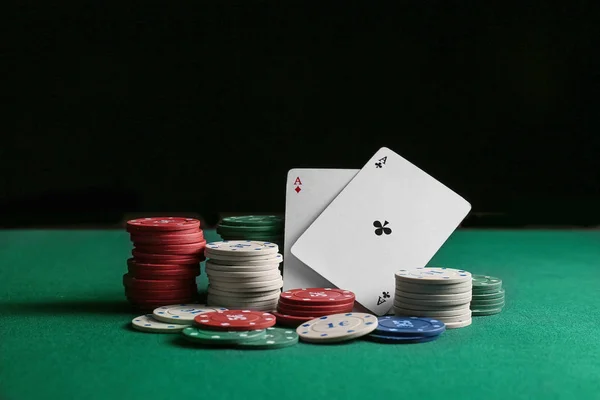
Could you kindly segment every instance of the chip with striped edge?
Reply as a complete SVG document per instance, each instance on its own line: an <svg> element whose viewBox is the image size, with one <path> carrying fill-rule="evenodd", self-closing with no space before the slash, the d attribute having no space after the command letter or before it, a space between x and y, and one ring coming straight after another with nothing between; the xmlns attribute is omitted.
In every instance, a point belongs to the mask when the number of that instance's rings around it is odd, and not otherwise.
<svg viewBox="0 0 600 400"><path fill-rule="evenodd" d="M331 343L351 340L368 334L377 328L378 324L377 317L371 314L365 313L346 313L344 314L336 314L317 318L302 324L296 330L301 340L313 343Z"/></svg>
<svg viewBox="0 0 600 400"><path fill-rule="evenodd" d="M204 327L208 329L243 330L264 329L272 326L276 323L276 319L274 315L267 312L247 310L228 310L208 313L197 315L194 319L195 323L200 327Z"/></svg>

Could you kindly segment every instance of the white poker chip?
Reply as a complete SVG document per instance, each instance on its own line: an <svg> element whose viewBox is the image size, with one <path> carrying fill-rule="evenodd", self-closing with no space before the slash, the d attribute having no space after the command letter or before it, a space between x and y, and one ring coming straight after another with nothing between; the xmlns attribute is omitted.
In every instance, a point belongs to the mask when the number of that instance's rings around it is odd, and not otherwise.
<svg viewBox="0 0 600 400"><path fill-rule="evenodd" d="M227 286L228 282L218 282L216 285L214 282L210 282L209 287L217 290L229 292L234 291L242 292L246 294L251 293L261 293L268 292L276 290L281 290L282 286L282 282L279 282L270 286L254 287L248 287L242 288Z"/></svg>
<svg viewBox="0 0 600 400"><path fill-rule="evenodd" d="M468 310L470 306L470 301L464 302L460 304L448 305L424 303L408 303L399 299L400 298L395 298L394 302L394 306L397 307L407 309L431 311L437 310L444 311L449 311L464 310Z"/></svg>
<svg viewBox="0 0 600 400"><path fill-rule="evenodd" d="M248 240L236 240L232 241L213 242L206 244L205 253L208 258L211 255L236 255L245 256L264 255L277 254L279 249L277 244L269 242L265 242Z"/></svg>
<svg viewBox="0 0 600 400"><path fill-rule="evenodd" d="M265 282L276 283L274 282L282 279L281 274L271 274L273 275L254 277L242 277L220 276L208 275L208 280L218 282L241 283L261 283Z"/></svg>
<svg viewBox="0 0 600 400"><path fill-rule="evenodd" d="M451 317L460 316L465 314L470 310L467 308L463 308L447 310L442 310L438 309L432 310L417 310L409 308L394 306L394 315L399 316L407 316L428 317L440 319L440 320L444 317Z"/></svg>
<svg viewBox="0 0 600 400"><path fill-rule="evenodd" d="M469 292L472 290L472 286L471 282L441 285L437 284L428 284L424 281L418 284L410 283L396 279L396 291L408 292L418 294L457 294Z"/></svg>
<svg viewBox="0 0 600 400"><path fill-rule="evenodd" d="M470 301L472 297L472 292L470 291L462 293L450 294L428 294L405 292L400 290L396 290L395 294L397 298L398 297L414 299L419 299L429 301L454 301L465 300Z"/></svg>
<svg viewBox="0 0 600 400"><path fill-rule="evenodd" d="M472 324L472 319L470 318L464 320L456 322L451 322L445 323L447 329L454 329L459 328L466 327Z"/></svg>
<svg viewBox="0 0 600 400"><path fill-rule="evenodd" d="M241 289L250 288L260 288L264 287L270 289L264 289L267 290L274 288L282 287L283 281L281 277L266 281L251 281L249 282L245 281L233 282L214 278L209 280L210 284L216 287Z"/></svg>
<svg viewBox="0 0 600 400"><path fill-rule="evenodd" d="M219 264L212 261L212 259L206 262L206 270L214 271L233 272L263 271L267 271L278 270L280 265L279 263L262 264L252 265L235 265Z"/></svg>
<svg viewBox="0 0 600 400"><path fill-rule="evenodd" d="M445 323L451 323L463 321L470 319L471 319L472 313L470 309L467 313L457 316L450 317L448 316L435 316L434 318L439 320Z"/></svg>
<svg viewBox="0 0 600 400"><path fill-rule="evenodd" d="M346 341L360 337L369 334L378 327L378 318L372 314L362 313L344 313L325 316L311 320L298 326L296 331L302 341L316 343L329 343Z"/></svg>
<svg viewBox="0 0 600 400"><path fill-rule="evenodd" d="M264 291L255 292L239 291L225 291L217 289L209 285L208 290L208 294L213 294L218 296L230 298L249 299L258 298L268 300L280 297L281 292L279 289Z"/></svg>
<svg viewBox="0 0 600 400"><path fill-rule="evenodd" d="M205 272L206 270L207 275L217 277L242 278L252 278L269 277L274 276L274 280L278 275L280 278L281 274L278 268L273 269L264 271L251 271L235 272L214 270L206 266Z"/></svg>
<svg viewBox="0 0 600 400"><path fill-rule="evenodd" d="M132 321L132 327L137 330L145 332L162 333L176 333L181 331L185 328L192 325L187 325L167 323L162 322L155 319L152 314L147 314L136 317Z"/></svg>
<svg viewBox="0 0 600 400"><path fill-rule="evenodd" d="M411 282L411 283L420 282L425 282L429 284L441 284L472 282L471 272L449 268L421 267L416 268L404 269L399 270L395 274L397 280Z"/></svg>
<svg viewBox="0 0 600 400"><path fill-rule="evenodd" d="M444 307L451 306L455 306L462 305L470 303L471 299L470 297L465 297L453 299L442 299L444 300L436 299L415 299L407 297L401 297L396 294L394 300L400 303L407 304L412 304L420 306Z"/></svg>
<svg viewBox="0 0 600 400"><path fill-rule="evenodd" d="M283 258L282 254L276 253L278 254L262 255L247 256L225 255L220 255L211 258L208 262L216 264L235 266L259 266L269 264L279 264L283 262Z"/></svg>
<svg viewBox="0 0 600 400"><path fill-rule="evenodd" d="M203 304L177 304L175 305L169 305L156 308L153 312L153 317L157 320L164 322L180 324L188 324L193 322L195 316L199 314L226 310L226 308L216 308L207 306Z"/></svg>
<svg viewBox="0 0 600 400"><path fill-rule="evenodd" d="M243 307L244 304L249 306L254 305L258 307L263 306L269 306L278 304L278 299L259 300L253 299L247 299L231 298L207 294L207 302L211 305L217 304L226 307L230 309L235 309L246 308L248 307Z"/></svg>

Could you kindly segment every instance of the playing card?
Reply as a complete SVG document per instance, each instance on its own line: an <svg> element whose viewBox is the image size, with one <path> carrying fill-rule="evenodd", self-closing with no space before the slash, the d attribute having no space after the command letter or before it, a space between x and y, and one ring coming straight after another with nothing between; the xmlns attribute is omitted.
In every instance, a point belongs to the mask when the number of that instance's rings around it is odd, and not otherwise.
<svg viewBox="0 0 600 400"><path fill-rule="evenodd" d="M394 272L402 268L425 266L468 213L471 207L467 201L435 179L388 148L381 148L300 237L292 247L291 253L337 287L354 291L359 303L377 315L383 315L392 307L395 284Z"/></svg>
<svg viewBox="0 0 600 400"><path fill-rule="evenodd" d="M319 287L332 287L331 283L296 258L290 251L292 246L298 238L360 170L355 169L351 170L345 169L299 169L290 169L287 177L286 192L285 227L283 274L284 283L283 289Z"/></svg>

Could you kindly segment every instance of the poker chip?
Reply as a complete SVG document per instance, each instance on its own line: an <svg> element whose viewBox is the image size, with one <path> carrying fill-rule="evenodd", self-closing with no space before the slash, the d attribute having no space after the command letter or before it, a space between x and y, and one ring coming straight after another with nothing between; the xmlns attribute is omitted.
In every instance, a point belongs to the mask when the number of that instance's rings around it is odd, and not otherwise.
<svg viewBox="0 0 600 400"><path fill-rule="evenodd" d="M425 298L417 299L401 296L395 295L394 302L405 304L425 305L437 308L437 307L441 307L462 305L469 304L470 300L471 300L470 296L456 299L447 299L443 300L435 299L429 299Z"/></svg>
<svg viewBox="0 0 600 400"><path fill-rule="evenodd" d="M432 294L414 293L399 291L397 295L406 299L411 299L431 301L435 302L436 301L446 302L451 301L470 301L472 297L471 291L466 292L462 293L452 294Z"/></svg>
<svg viewBox="0 0 600 400"><path fill-rule="evenodd" d="M488 316L498 314L502 312L502 308L496 308L494 309L485 309L481 310L479 309L475 309L471 310L472 316Z"/></svg>
<svg viewBox="0 0 600 400"><path fill-rule="evenodd" d="M207 303L210 305L214 304L218 304L229 308L238 309L263 310L267 311L271 311L276 309L277 305L277 299L263 300L256 301L252 301L252 299L244 299L226 298L213 295L209 294L207 297Z"/></svg>
<svg viewBox="0 0 600 400"><path fill-rule="evenodd" d="M471 274L467 271L448 268L422 267L416 267L418 268L406 269L402 269L396 272L395 275L397 280L413 283L426 281L429 284L436 284L459 283L468 282L472 281Z"/></svg>
<svg viewBox="0 0 600 400"><path fill-rule="evenodd" d="M206 272L249 272L268 271L279 270L280 262L266 263L260 263L245 265L231 265L215 263L212 258L206 262Z"/></svg>
<svg viewBox="0 0 600 400"><path fill-rule="evenodd" d="M233 241L211 242L206 245L206 255L207 257L223 255L227 256L233 254L241 256L262 256L274 254L277 254L278 250L277 244L266 242L247 240L243 241L239 240L237 241Z"/></svg>
<svg viewBox="0 0 600 400"><path fill-rule="evenodd" d="M217 279L213 277L210 281L211 285L216 287L241 289L250 288L271 288L282 287L283 282L281 277L274 279L266 281L251 281L245 280L237 282L227 281Z"/></svg>
<svg viewBox="0 0 600 400"><path fill-rule="evenodd" d="M161 280L139 279L132 276L128 274L123 274L123 283L126 288L149 289L160 289L164 290L169 289L181 289L188 288L193 285L195 285L195 279L167 280L168 279Z"/></svg>
<svg viewBox="0 0 600 400"><path fill-rule="evenodd" d="M134 248L131 252L135 260L143 262L152 263L179 264L194 264L199 263L205 258L200 255L187 255L165 254L159 254L143 252L138 250Z"/></svg>
<svg viewBox="0 0 600 400"><path fill-rule="evenodd" d="M271 278L276 279L277 277L281 278L281 275L278 268L268 269L270 270L258 271L253 270L245 271L224 271L209 269L207 266L206 271L208 276L223 279L228 278L233 280L238 279L242 279L246 281L253 279L267 278Z"/></svg>
<svg viewBox="0 0 600 400"><path fill-rule="evenodd" d="M296 331L301 340L313 343L331 343L351 340L368 334L377 328L378 324L377 318L373 315L365 313L347 313L343 314L337 314L326 316L311 320L298 326Z"/></svg>
<svg viewBox="0 0 600 400"><path fill-rule="evenodd" d="M283 256L280 254L252 255L253 256L227 255L218 254L220 255L211 254L210 256L211 262L215 264L230 265L234 266L237 265L261 265L277 263L281 263L283 260Z"/></svg>
<svg viewBox="0 0 600 400"><path fill-rule="evenodd" d="M461 294L471 292L471 283L467 282L455 284L439 285L430 285L423 283L414 284L402 281L396 280L396 291L418 294L448 295L453 294Z"/></svg>
<svg viewBox="0 0 600 400"><path fill-rule="evenodd" d="M254 233L266 235L267 234L274 235L282 232L282 228L274 226L250 226L232 225L228 225L221 223L217 228L217 233L221 234L223 233L227 234L250 233Z"/></svg>
<svg viewBox="0 0 600 400"><path fill-rule="evenodd" d="M394 306L394 311L395 315L402 316L408 316L429 317L438 319L442 319L444 317L451 317L460 316L465 314L470 310L467 308L463 308L447 310L418 310L396 307L398 306Z"/></svg>
<svg viewBox="0 0 600 400"><path fill-rule="evenodd" d="M222 219L221 223L232 226L240 226L244 227L249 226L280 226L283 224L283 220L281 217L270 215L248 215L244 216L237 216L227 217Z"/></svg>
<svg viewBox="0 0 600 400"><path fill-rule="evenodd" d="M311 316L312 317L303 317L291 315L284 314L277 312L271 312L276 317L278 326L279 325L292 327L296 327L305 322L312 321L315 317Z"/></svg>
<svg viewBox="0 0 600 400"><path fill-rule="evenodd" d="M231 331L223 330L219 331L211 330L205 330L194 327L187 327L182 330L183 336L190 342L208 345L240 345L248 342L252 342L266 337L266 329L260 329L244 331Z"/></svg>
<svg viewBox="0 0 600 400"><path fill-rule="evenodd" d="M130 238L133 243L141 245L170 245L191 244L204 241L204 236L202 231L184 234L163 234L159 235L153 234L148 234L132 233Z"/></svg>
<svg viewBox="0 0 600 400"><path fill-rule="evenodd" d="M472 324L472 320L473 319L469 318L468 319L460 321L454 322L449 322L445 324L447 329L453 329L466 327L471 325Z"/></svg>
<svg viewBox="0 0 600 400"><path fill-rule="evenodd" d="M281 294L281 299L287 299L287 301L299 304L304 303L310 303L316 305L321 305L347 303L355 300L355 296L353 292L346 290L327 288L310 288L306 289L294 289L286 291Z"/></svg>
<svg viewBox="0 0 600 400"><path fill-rule="evenodd" d="M383 316L378 318L378 325L373 333L377 334L391 336L423 337L424 336L437 336L444 332L446 328L444 322L435 319L429 318L409 316Z"/></svg>
<svg viewBox="0 0 600 400"><path fill-rule="evenodd" d="M466 320L471 318L472 314L471 310L469 310L469 311L464 314L463 314L456 316L433 316L430 318L434 318L441 321L445 324L453 322L458 322Z"/></svg>
<svg viewBox="0 0 600 400"><path fill-rule="evenodd" d="M230 298L249 299L253 299L255 298L267 300L274 299L278 299L281 292L277 289L265 291L250 292L228 291L217 289L209 285L208 290L208 294L213 294L218 296Z"/></svg>
<svg viewBox="0 0 600 400"><path fill-rule="evenodd" d="M213 282L209 285L214 289L227 292L236 291L245 293L266 292L274 290L279 290L282 286L282 281L279 282L270 286L250 287L239 288L234 286L221 286L221 283L217 284Z"/></svg>
<svg viewBox="0 0 600 400"><path fill-rule="evenodd" d="M208 313L197 315L194 319L195 323L200 327L204 327L208 329L245 330L264 329L274 325L276 321L275 316L269 313L249 310L227 310Z"/></svg>
<svg viewBox="0 0 600 400"><path fill-rule="evenodd" d="M126 297L136 303L142 302L153 301L160 301L164 303L171 303L182 299L187 300L185 299L193 298L197 296L195 292L191 290L182 290L174 291L176 290L148 291L134 291L130 289L126 289Z"/></svg>
<svg viewBox="0 0 600 400"><path fill-rule="evenodd" d="M487 300L503 298L505 297L505 293L504 289L500 289L499 291L489 293L477 294L473 294L472 297L472 301L479 300Z"/></svg>
<svg viewBox="0 0 600 400"><path fill-rule="evenodd" d="M289 315L318 318L317 317L342 313L347 313L352 311L352 307L344 307L336 309L310 310L289 309L279 304L277 307L277 311L284 314Z"/></svg>
<svg viewBox="0 0 600 400"><path fill-rule="evenodd" d="M448 305L426 304L422 303L418 304L414 303L407 303L400 301L396 298L394 301L394 305L395 307L426 311L434 311L438 310L440 311L463 310L468 310L470 303L468 302L456 305Z"/></svg>
<svg viewBox="0 0 600 400"><path fill-rule="evenodd" d="M196 276L200 275L200 266L195 266L191 268L183 267L167 269L151 268L146 268L135 265L128 265L128 274L136 277L140 279L158 280L163 279L195 279Z"/></svg>
<svg viewBox="0 0 600 400"><path fill-rule="evenodd" d="M380 335L372 333L364 337L367 339L374 342L392 344L405 344L422 343L434 341L438 339L439 335L435 336L413 337L394 336L386 335Z"/></svg>
<svg viewBox="0 0 600 400"><path fill-rule="evenodd" d="M249 349L278 349L292 346L298 343L299 336L293 329L289 329L276 327L266 328L266 335L255 340L240 342L237 346L238 348Z"/></svg>
<svg viewBox="0 0 600 400"><path fill-rule="evenodd" d="M152 217L148 218L143 218L130 220L126 223L128 232L145 231L168 231L197 230L200 226L200 221L192 218L170 217Z"/></svg>
<svg viewBox="0 0 600 400"><path fill-rule="evenodd" d="M140 252L150 254L163 255L167 255L174 254L179 255L202 256L207 241L202 241L197 243L172 245L144 244L146 245L136 244L135 250Z"/></svg>
<svg viewBox="0 0 600 400"><path fill-rule="evenodd" d="M146 314L137 317L133 319L131 323L133 328L139 331L157 333L176 333L181 331L190 325L181 325L175 324L165 323L158 321L150 314Z"/></svg>
<svg viewBox="0 0 600 400"><path fill-rule="evenodd" d="M201 304L175 304L171 305L163 306L157 308L153 311L153 315L156 320L172 323L189 324L193 321L195 317L202 314L226 311L227 309L220 307L212 307Z"/></svg>
<svg viewBox="0 0 600 400"><path fill-rule="evenodd" d="M499 290L502 286L502 279L494 277L485 275L479 275L475 274L477 275L473 275L472 281L472 285L475 290L479 289L494 290Z"/></svg>

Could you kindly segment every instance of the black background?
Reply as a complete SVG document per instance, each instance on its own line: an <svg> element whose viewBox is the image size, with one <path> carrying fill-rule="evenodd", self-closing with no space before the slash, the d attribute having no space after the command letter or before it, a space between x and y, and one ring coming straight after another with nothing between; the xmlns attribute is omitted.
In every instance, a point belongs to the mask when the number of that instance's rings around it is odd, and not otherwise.
<svg viewBox="0 0 600 400"><path fill-rule="evenodd" d="M42 2L18 6L8 26L7 87L1 159L2 221L7 226L46 224L115 222L128 212L198 212L213 222L220 212L283 212L285 175L291 167L360 168L380 146L388 146L464 196L474 205L470 225L571 224L594 225L600 220L598 90L599 82L598 9L593 2L507 4L482 2L476 5L443 1L359 2L317 2L217 1L161 6L151 2L50 5Z"/></svg>

